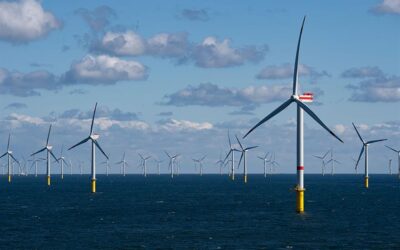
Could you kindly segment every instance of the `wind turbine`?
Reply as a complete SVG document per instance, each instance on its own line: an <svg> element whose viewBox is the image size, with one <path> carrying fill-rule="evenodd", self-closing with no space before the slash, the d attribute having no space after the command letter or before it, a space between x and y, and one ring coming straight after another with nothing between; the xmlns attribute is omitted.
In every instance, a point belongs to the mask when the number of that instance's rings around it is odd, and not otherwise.
<svg viewBox="0 0 400 250"><path fill-rule="evenodd" d="M263 161L264 175L265 179L267 175L267 163L269 160L267 159L269 154L268 152L267 152L264 157L259 156L257 157Z"/></svg>
<svg viewBox="0 0 400 250"><path fill-rule="evenodd" d="M329 151L329 149L325 154L321 156L313 155L314 157L320 159L322 162L322 174L324 177L325 169L325 165L326 165L325 161L325 157L328 155Z"/></svg>
<svg viewBox="0 0 400 250"><path fill-rule="evenodd" d="M270 171L272 174L273 170L275 173L276 166L280 166L278 162L276 160L276 155L274 152L270 159L270 167L271 167Z"/></svg>
<svg viewBox="0 0 400 250"><path fill-rule="evenodd" d="M35 158L32 160L27 160L33 163L32 164L30 168L33 168L31 167L35 166L35 177L37 177L38 173L38 164L37 166L38 162L39 162L43 160L47 160L43 158Z"/></svg>
<svg viewBox="0 0 400 250"><path fill-rule="evenodd" d="M293 89L292 96L286 101L252 128L248 131L244 138L249 135L252 131L282 111L292 103L297 104L297 175L298 183L296 188L297 194L297 212L301 213L304 212L304 144L304 128L303 111L305 111L319 124L333 136L340 141L343 142L340 138L333 133L318 117L304 102L312 101L313 97L311 93L306 93L303 95L298 95L298 66L299 52L301 40L305 19L307 17L304 17L301 28L298 41L296 54L295 61L293 79Z"/></svg>
<svg viewBox="0 0 400 250"><path fill-rule="evenodd" d="M10 142L11 134L9 134L7 146L7 151L2 155L0 157L1 158L7 155L7 159L8 177L8 182L11 182L12 168L12 161L15 161L19 166L19 163L17 159L15 159L14 155L13 157L13 153L11 149L10 148Z"/></svg>
<svg viewBox="0 0 400 250"><path fill-rule="evenodd" d="M160 164L164 161L155 159L153 160L156 162L157 166L157 172L159 176L160 174Z"/></svg>
<svg viewBox="0 0 400 250"><path fill-rule="evenodd" d="M330 156L331 156L330 160L329 160L326 162L327 164L331 163L331 175L334 175L334 163L342 164L340 162L333 158L333 150L330 150L330 154L331 152Z"/></svg>
<svg viewBox="0 0 400 250"><path fill-rule="evenodd" d="M47 166L46 170L47 180L47 185L50 186L51 184L51 159L49 158L53 157L56 161L58 164L58 160L53 153L52 150L53 147L49 144L50 133L51 131L52 125L50 125L49 128L48 134L45 147L36 152L30 155L33 156L37 154L46 150L47 156L46 155Z"/></svg>
<svg viewBox="0 0 400 250"><path fill-rule="evenodd" d="M120 161L115 164L120 165L121 165L122 169L123 176L126 176L126 167L128 164L126 160L125 159L125 151L121 160L122 161Z"/></svg>
<svg viewBox="0 0 400 250"><path fill-rule="evenodd" d="M228 129L228 138L230 150L228 152L224 160L224 162L226 161L230 154L231 156L231 170L230 172L232 180L236 179L235 178L234 163L234 151L239 152L241 151L235 148L234 148L231 142L229 131Z"/></svg>
<svg viewBox="0 0 400 250"><path fill-rule="evenodd" d="M400 150L397 150L391 147L385 145L387 148L395 152L396 154L397 152L398 158L398 177L400 180Z"/></svg>
<svg viewBox="0 0 400 250"><path fill-rule="evenodd" d="M57 160L60 162L61 168L61 179L63 179L64 175L64 163L67 167L68 166L68 162L66 161L64 156L63 153L63 147L62 145L61 151L61 155L59 159Z"/></svg>
<svg viewBox="0 0 400 250"><path fill-rule="evenodd" d="M247 183L247 162L246 157L247 151L251 150L252 149L259 147L257 146L253 146L244 148L236 135L235 136L239 145L241 149L241 154L242 152L238 165L239 168L242 159L243 157L244 173L244 183Z"/></svg>
<svg viewBox="0 0 400 250"><path fill-rule="evenodd" d="M109 174L109 170L110 166L109 164L109 160L108 159L100 164L105 165L106 169L106 176L110 175Z"/></svg>
<svg viewBox="0 0 400 250"><path fill-rule="evenodd" d="M206 155L201 158L197 159L192 159L195 163L195 168L198 163L199 165L199 173L201 177L203 173L203 166L202 162L206 157Z"/></svg>
<svg viewBox="0 0 400 250"><path fill-rule="evenodd" d="M91 170L91 189L92 193L96 193L96 161L95 157L96 147L98 148L105 157L107 159L109 158L108 157L101 147L97 141L99 139L99 135L94 133L93 134L93 129L96 110L97 106L97 102L96 102L91 123L90 132L88 137L84 139L80 142L69 148L68 150L70 150L80 145L85 143L90 140L91 142Z"/></svg>
<svg viewBox="0 0 400 250"><path fill-rule="evenodd" d="M219 168L220 175L222 175L222 169L225 165L223 160L222 157L221 153L220 151L219 160L214 163L217 164L218 164Z"/></svg>
<svg viewBox="0 0 400 250"><path fill-rule="evenodd" d="M173 178L174 174L174 164L176 159L179 155L179 154L172 156L166 151L164 151L167 156L168 156L170 160L169 163L169 167L171 171L171 178Z"/></svg>
<svg viewBox="0 0 400 250"><path fill-rule="evenodd" d="M357 134L363 145L361 149L361 151L356 164L357 166L359 162L361 158L361 157L365 150L365 187L368 188L369 186L369 182L368 163L368 148L369 144L387 140L388 139L383 139L373 140L365 142L362 138L356 127L354 123L352 123L355 130L356 130Z"/></svg>
<svg viewBox="0 0 400 250"><path fill-rule="evenodd" d="M139 153L137 154L140 156L141 160L141 165L143 168L143 173L145 178L147 175L147 169L146 164L147 160L151 158L151 156L145 157L144 157Z"/></svg>

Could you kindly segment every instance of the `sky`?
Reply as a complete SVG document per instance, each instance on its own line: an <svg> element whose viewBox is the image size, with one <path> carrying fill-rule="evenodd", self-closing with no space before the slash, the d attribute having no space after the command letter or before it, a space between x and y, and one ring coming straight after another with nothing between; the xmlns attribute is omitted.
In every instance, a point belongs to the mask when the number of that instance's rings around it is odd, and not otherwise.
<svg viewBox="0 0 400 250"><path fill-rule="evenodd" d="M354 173L354 158L358 157L362 145L351 124L355 122L365 140L388 138L387 142L371 145L369 153L370 173L388 173L388 160L393 158L393 170L397 162L397 155L383 145L400 149L400 121L399 117L400 85L400 0L313 1L80 1L18 0L14 1L0 1L0 107L2 111L0 117L0 151L6 151L8 133L12 134L11 146L16 158L28 160L30 154L44 146L49 125L53 125L50 141L57 156L64 150L64 155L74 163L73 172L79 172L77 164L82 164L89 171L90 145L86 144L70 151L66 150L89 134L91 117L96 101L98 105L94 130L100 135L99 143L109 156L113 172L120 172L115 162L120 161L124 151L129 164L128 173L140 173L138 152L153 157L148 163L150 172L155 172L155 159L163 160L162 171L166 173L168 160L164 151L181 155L181 172L195 173L193 158L200 158L206 155L204 166L206 172L214 173L219 171L215 162L228 152L228 130L236 147L235 134L240 138L254 125L290 97L296 46L302 19L306 16L299 61L300 91L314 93L314 102L308 106L345 142L340 143L305 114L305 173L321 173L321 162L312 155L322 155L332 148L334 158L340 162L335 171L339 173ZM248 153L249 173L261 173L263 162L256 157L270 152L279 164L275 173L296 173L296 109L291 106L259 128L241 142L246 146L260 146ZM103 157L98 151L97 158L99 172L104 172ZM58 172L60 168L54 167L53 172ZM364 168L361 162L359 173Z"/></svg>

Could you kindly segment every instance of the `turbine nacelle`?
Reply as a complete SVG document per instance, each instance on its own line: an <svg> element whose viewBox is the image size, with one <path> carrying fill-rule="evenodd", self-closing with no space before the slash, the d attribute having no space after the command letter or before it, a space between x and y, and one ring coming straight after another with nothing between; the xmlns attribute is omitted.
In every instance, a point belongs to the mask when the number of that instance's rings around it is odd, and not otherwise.
<svg viewBox="0 0 400 250"><path fill-rule="evenodd" d="M46 148L48 150L52 150L53 146L49 145L47 145Z"/></svg>
<svg viewBox="0 0 400 250"><path fill-rule="evenodd" d="M91 134L90 137L92 140L96 140L101 136L98 134Z"/></svg>
<svg viewBox="0 0 400 250"><path fill-rule="evenodd" d="M10 150L7 151L8 154L12 154L12 151Z"/></svg>

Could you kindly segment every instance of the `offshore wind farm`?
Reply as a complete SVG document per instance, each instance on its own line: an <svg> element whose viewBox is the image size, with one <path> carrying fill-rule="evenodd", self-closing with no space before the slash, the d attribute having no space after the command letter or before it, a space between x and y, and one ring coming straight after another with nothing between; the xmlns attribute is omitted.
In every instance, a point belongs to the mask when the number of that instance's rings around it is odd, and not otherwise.
<svg viewBox="0 0 400 250"><path fill-rule="evenodd" d="M0 89L2 110L0 136L3 141L0 158L0 228L2 232L0 249L310 249L400 249L400 127L399 112L400 92L398 26L400 19L400 0L380 0L351 3L344 1L323 4L318 1L289 3L281 1L227 2L164 1L134 2L56 2L32 0L0 1Z"/></svg>

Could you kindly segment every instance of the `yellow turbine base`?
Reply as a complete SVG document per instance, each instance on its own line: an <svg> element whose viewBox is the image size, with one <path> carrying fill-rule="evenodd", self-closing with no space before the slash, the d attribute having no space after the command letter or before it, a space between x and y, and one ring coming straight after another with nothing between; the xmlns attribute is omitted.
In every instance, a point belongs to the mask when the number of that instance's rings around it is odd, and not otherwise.
<svg viewBox="0 0 400 250"><path fill-rule="evenodd" d="M296 211L299 213L303 213L304 211L304 191L306 190L302 189L298 189L296 190L297 192L297 198Z"/></svg>
<svg viewBox="0 0 400 250"><path fill-rule="evenodd" d="M8 175L8 182L11 183L11 175Z"/></svg>
<svg viewBox="0 0 400 250"><path fill-rule="evenodd" d="M233 173L232 175L232 181L236 180L235 179L235 175Z"/></svg>
<svg viewBox="0 0 400 250"><path fill-rule="evenodd" d="M365 187L368 188L369 186L369 177L365 177Z"/></svg>
<svg viewBox="0 0 400 250"><path fill-rule="evenodd" d="M47 185L50 186L51 184L51 177L49 176L47 176Z"/></svg>
<svg viewBox="0 0 400 250"><path fill-rule="evenodd" d="M92 179L91 184L91 189L92 193L95 193L96 191L96 180L94 179Z"/></svg>
<svg viewBox="0 0 400 250"><path fill-rule="evenodd" d="M245 175L244 178L244 183L247 183L247 175Z"/></svg>

